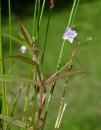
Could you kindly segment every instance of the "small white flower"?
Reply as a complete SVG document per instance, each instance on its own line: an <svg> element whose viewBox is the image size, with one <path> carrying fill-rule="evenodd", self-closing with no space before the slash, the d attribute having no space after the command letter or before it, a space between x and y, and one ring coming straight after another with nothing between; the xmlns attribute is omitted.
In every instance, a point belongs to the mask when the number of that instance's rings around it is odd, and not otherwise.
<svg viewBox="0 0 101 130"><path fill-rule="evenodd" d="M74 39L77 35L77 32L76 31L71 29L72 28L66 28L66 30L64 34L63 35L63 39L66 40L68 39L70 43L71 42L72 43Z"/></svg>
<svg viewBox="0 0 101 130"><path fill-rule="evenodd" d="M23 53L25 53L27 50L26 46L21 46L20 51Z"/></svg>

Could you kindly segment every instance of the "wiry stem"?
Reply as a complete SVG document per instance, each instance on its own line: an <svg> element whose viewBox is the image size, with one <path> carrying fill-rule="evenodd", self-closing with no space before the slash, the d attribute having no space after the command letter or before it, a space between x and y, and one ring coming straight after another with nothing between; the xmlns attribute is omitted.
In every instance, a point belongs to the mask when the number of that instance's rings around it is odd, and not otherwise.
<svg viewBox="0 0 101 130"><path fill-rule="evenodd" d="M56 130L58 129L58 125L60 121L61 116L63 108L64 100L66 91L67 81L68 83L68 78L67 76L66 81L64 88L63 95L61 101L59 110L56 122L55 127Z"/></svg>
<svg viewBox="0 0 101 130"><path fill-rule="evenodd" d="M44 84L42 80L41 74L39 68L38 64L37 66L36 64L36 69L37 71L40 84L40 93L39 106L38 104L39 110L37 114L34 126L34 130L37 130L39 119L40 121L40 117L42 110L43 102L42 104L44 90Z"/></svg>

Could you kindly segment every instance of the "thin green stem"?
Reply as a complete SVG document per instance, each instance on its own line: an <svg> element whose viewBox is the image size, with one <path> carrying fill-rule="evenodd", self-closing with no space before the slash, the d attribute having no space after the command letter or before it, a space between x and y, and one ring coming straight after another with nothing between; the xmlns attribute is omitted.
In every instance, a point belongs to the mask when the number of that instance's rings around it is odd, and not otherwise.
<svg viewBox="0 0 101 130"><path fill-rule="evenodd" d="M0 115L2 112L2 94L0 92ZM3 126L3 122L1 118L0 121L0 130Z"/></svg>
<svg viewBox="0 0 101 130"><path fill-rule="evenodd" d="M26 96L25 101L25 105L24 110L25 112L28 108L29 102L29 97L30 89L30 85L28 85ZM27 123L27 117L24 117L23 120L25 123L26 125ZM26 127L24 127L24 130L26 130Z"/></svg>
<svg viewBox="0 0 101 130"><path fill-rule="evenodd" d="M12 20L11 15L11 2L12 1L8 0L8 6L9 20L9 34L12 35L12 27L11 18ZM11 96L10 94L11 98L11 108L13 108L13 102L12 89L12 82L10 85L10 90ZM10 41L10 55L12 55L12 40L10 39L9 43ZM10 74L12 74L12 58L10 58ZM12 126L12 130L14 130L13 124ZM13 117L13 112L12 115Z"/></svg>
<svg viewBox="0 0 101 130"><path fill-rule="evenodd" d="M39 25L40 13L40 0L38 0L38 17L37 21L38 19L37 26L37 35L36 33L37 44L39 47L39 29L40 29Z"/></svg>
<svg viewBox="0 0 101 130"><path fill-rule="evenodd" d="M46 47L47 38L49 25L51 13L51 9L49 12L48 22L47 23L46 34L45 39L44 46L42 54L41 65L41 70L42 72L43 61L45 53Z"/></svg>
<svg viewBox="0 0 101 130"><path fill-rule="evenodd" d="M12 29L11 16L11 5L10 0L8 0L8 4L9 14L9 34L12 35ZM10 55L12 55L12 40L10 38ZM10 68L12 74L12 58L10 58Z"/></svg>
<svg viewBox="0 0 101 130"><path fill-rule="evenodd" d="M2 35L0 35L0 59L4 58L3 57L3 52L2 54L3 50L2 45L3 47L2 42ZM0 1L0 32L2 32L1 17L1 0ZM2 75L3 73L3 61L1 59L0 64L0 71Z"/></svg>
<svg viewBox="0 0 101 130"><path fill-rule="evenodd" d="M73 14L73 18L71 24L72 27L74 22L74 21L78 7L80 0L78 0ZM76 2L75 1L75 3L76 3Z"/></svg>
<svg viewBox="0 0 101 130"><path fill-rule="evenodd" d="M2 81L1 85L2 87L2 92L1 90L2 96L2 108L1 108L4 115L7 115L6 102L6 89L5 82ZM3 59L3 50L4 52L3 48L2 37L0 34L0 59ZM1 60L0 63L0 74L4 74L5 72L4 64L4 60ZM1 17L1 0L0 1L0 32L2 32L2 28ZM0 105L0 107L1 107L1 106Z"/></svg>
<svg viewBox="0 0 101 130"><path fill-rule="evenodd" d="M37 99L37 86L34 86L34 97L33 102L33 106L36 107ZM32 120L30 125L32 126L33 124L34 121L35 123L35 113L36 115L35 111L32 115Z"/></svg>
<svg viewBox="0 0 101 130"><path fill-rule="evenodd" d="M8 11L9 11L9 34L12 35L12 23L11 23L11 20L12 18L11 18L11 1L10 0L8 0ZM12 92L12 83L10 84L10 93L11 93L10 97L11 96L11 109L13 107L13 97L12 94L13 92ZM9 43L10 42L10 55L12 55L12 40L10 39ZM10 74L12 74L12 58L10 58ZM14 130L14 125L12 124L12 130ZM12 113L12 114L14 114ZM13 115L12 115L13 116Z"/></svg>
<svg viewBox="0 0 101 130"><path fill-rule="evenodd" d="M10 116L13 116L13 113L17 102L21 92L23 85L24 84L22 84L17 95L13 105L13 107L11 111Z"/></svg>
<svg viewBox="0 0 101 130"><path fill-rule="evenodd" d="M74 0L73 7L72 7L71 13L70 13L69 21L67 27L69 27L71 25L71 23L73 24L74 20L75 17L74 16L76 15L76 11L77 11L77 9L75 10L75 8L76 6L78 7L78 5L76 5L76 2L77 0ZM75 13L75 15L73 15ZM78 0L79 1L79 0ZM78 4L79 4L79 3ZM74 17L74 18L73 18Z"/></svg>
<svg viewBox="0 0 101 130"><path fill-rule="evenodd" d="M33 22L32 33L32 37L35 36L35 29L36 21L36 17L37 5L37 0L35 2L34 13Z"/></svg>
<svg viewBox="0 0 101 130"><path fill-rule="evenodd" d="M24 84L22 84L17 95L13 105L12 108L10 115L12 118L15 108L16 104L20 95L23 85ZM11 129L9 128L11 127L7 126L7 130ZM14 129L14 126L12 124L12 129Z"/></svg>
<svg viewBox="0 0 101 130"><path fill-rule="evenodd" d="M44 0L43 3L40 16L39 21L39 26L40 28L41 21L43 14L44 9L46 0Z"/></svg>

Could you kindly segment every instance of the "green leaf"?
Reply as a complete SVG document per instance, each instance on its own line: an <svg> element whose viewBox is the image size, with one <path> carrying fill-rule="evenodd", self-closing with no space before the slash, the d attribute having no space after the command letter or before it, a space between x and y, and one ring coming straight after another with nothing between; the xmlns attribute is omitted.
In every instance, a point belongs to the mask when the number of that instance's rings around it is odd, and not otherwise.
<svg viewBox="0 0 101 130"><path fill-rule="evenodd" d="M27 45L26 40L22 34L20 32L19 35L23 43L25 43L26 47Z"/></svg>
<svg viewBox="0 0 101 130"><path fill-rule="evenodd" d="M11 55L13 56L9 56L4 59L11 58L13 58L18 59L27 63L31 64L35 66L38 66L37 62L33 60L31 60L31 59L24 56L16 55Z"/></svg>
<svg viewBox="0 0 101 130"><path fill-rule="evenodd" d="M23 128L26 126L28 130L31 130L31 128L27 127L29 125L21 121L17 120L13 121L12 123ZM3 115L0 114L0 118L4 120L9 122L9 121L13 119L14 118ZM2 128L0 129L0 130L4 129Z"/></svg>
<svg viewBox="0 0 101 130"><path fill-rule="evenodd" d="M40 86L38 82L34 80L28 78L15 76L5 75L0 75L0 81L10 82L15 83L20 83L27 84Z"/></svg>
<svg viewBox="0 0 101 130"><path fill-rule="evenodd" d="M26 41L30 46L31 44L31 38L27 31L22 24L19 17L17 15L19 25L23 35L26 40Z"/></svg>
<svg viewBox="0 0 101 130"><path fill-rule="evenodd" d="M31 43L32 40L30 36L25 28L22 24L19 17L17 15L19 25L22 33L24 37L24 38L26 41L28 47L31 54L33 54L33 52L32 41ZM21 38L21 35L20 36Z"/></svg>
<svg viewBox="0 0 101 130"><path fill-rule="evenodd" d="M76 70L78 71L72 71L63 73L55 77L50 78L43 84L45 85L49 84L57 80L65 77L70 76L81 73L84 74L88 72L89 71L80 70Z"/></svg>
<svg viewBox="0 0 101 130"><path fill-rule="evenodd" d="M12 40L22 45L24 45L22 41L15 37L5 33L0 33L1 35L11 39Z"/></svg>
<svg viewBox="0 0 101 130"><path fill-rule="evenodd" d="M24 112L23 112L20 114L12 118L8 117L9 118L2 116L4 115L0 115L0 119L1 118L5 120L8 120L8 122L4 127L0 129L1 130L6 126L12 123L19 125L19 122L18 124L19 120L18 122L17 120L25 116L27 116L33 113L34 112L38 111L40 109L38 108L33 108L29 109ZM22 125L22 122L20 122L20 125Z"/></svg>

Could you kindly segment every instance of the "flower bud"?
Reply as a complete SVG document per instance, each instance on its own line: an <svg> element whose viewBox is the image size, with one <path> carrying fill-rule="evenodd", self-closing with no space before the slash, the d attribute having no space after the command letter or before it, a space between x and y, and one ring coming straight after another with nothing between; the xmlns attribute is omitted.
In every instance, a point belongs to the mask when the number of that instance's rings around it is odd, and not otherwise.
<svg viewBox="0 0 101 130"><path fill-rule="evenodd" d="M26 46L21 46L20 50L22 53L22 54L26 52L27 50Z"/></svg>

